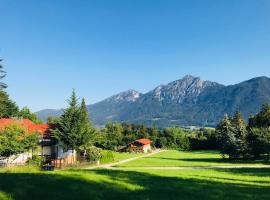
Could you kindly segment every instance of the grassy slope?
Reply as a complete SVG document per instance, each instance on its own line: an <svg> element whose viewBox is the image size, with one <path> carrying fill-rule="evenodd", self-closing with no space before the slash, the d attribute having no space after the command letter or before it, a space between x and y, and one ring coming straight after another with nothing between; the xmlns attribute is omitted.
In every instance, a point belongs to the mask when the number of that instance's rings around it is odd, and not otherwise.
<svg viewBox="0 0 270 200"><path fill-rule="evenodd" d="M47 199L54 200L59 199L72 200L76 199L80 200L89 199L132 199L136 200L145 199L153 200L166 199L248 199L269 199L270 195L270 169L227 169L225 170L176 170L164 171L160 170L128 171L102 170L98 170L86 171L88 170L74 171L38 172L29 170L13 172L0 172L0 199L12 199L17 200L36 199L40 200Z"/></svg>
<svg viewBox="0 0 270 200"><path fill-rule="evenodd" d="M209 166L242 165L259 165L257 166L263 165L259 162L251 161L250 162L246 161L245 162L239 161L235 161L223 160L218 152L212 151L203 151L183 152L171 150L169 151L162 152L153 156L140 159L126 163L125 163L119 166L122 167L126 167L159 166Z"/></svg>
<svg viewBox="0 0 270 200"><path fill-rule="evenodd" d="M135 153L123 153L113 152L114 156L114 162L118 162L122 160L125 160L131 158L138 157L142 155L146 155L142 153L133 154Z"/></svg>
<svg viewBox="0 0 270 200"><path fill-rule="evenodd" d="M99 199L104 199L108 200L115 199L119 200L124 199L144 200L145 199L153 200L166 199L231 199L270 199L270 169L245 169L191 170L139 170L128 168L124 170L72 170L48 172L41 172L32 168L18 168L9 170L0 170L0 200L5 199L21 200L32 199L44 200L47 199L53 200L60 199L70 200ZM153 156L147 160L147 165L162 165L170 166L184 162L189 162L189 166L194 166L195 164L208 163L220 164L218 154L214 152L205 152L187 153L172 151L168 151ZM118 159L124 159L132 155L125 154L121 154ZM190 158L190 161L186 160L179 161L179 154L184 159ZM135 163L140 162L143 158L131 163L133 167Z"/></svg>

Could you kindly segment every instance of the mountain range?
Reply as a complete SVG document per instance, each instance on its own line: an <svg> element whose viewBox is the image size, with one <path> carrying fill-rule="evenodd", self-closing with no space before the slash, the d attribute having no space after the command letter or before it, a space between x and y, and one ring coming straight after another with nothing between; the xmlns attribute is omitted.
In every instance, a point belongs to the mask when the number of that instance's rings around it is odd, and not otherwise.
<svg viewBox="0 0 270 200"><path fill-rule="evenodd" d="M270 79L267 77L258 77L233 85L226 86L215 82L201 80L200 78L187 75L181 79L172 82L166 85L161 85L150 91L144 94L133 90L129 90L115 95L95 104L89 105L88 108L92 122L97 126L101 126L110 121L117 122L138 123L142 123L146 125L156 125L157 127L180 126L196 125L199 126L215 126L226 113L230 115L239 109L247 120L249 116L258 112L263 103L270 103ZM39 118L44 119L49 116L59 116L63 113L63 109L56 110L50 109L46 109L37 112Z"/></svg>

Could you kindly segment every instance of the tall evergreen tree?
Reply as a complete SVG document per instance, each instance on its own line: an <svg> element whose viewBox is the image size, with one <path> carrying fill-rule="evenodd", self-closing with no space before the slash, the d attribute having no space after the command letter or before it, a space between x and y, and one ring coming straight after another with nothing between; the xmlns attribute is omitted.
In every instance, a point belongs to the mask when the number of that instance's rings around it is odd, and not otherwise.
<svg viewBox="0 0 270 200"><path fill-rule="evenodd" d="M53 131L55 138L61 142L63 146L66 150L74 150L78 148L78 129L79 111L76 94L74 90L73 91L70 100L68 100L69 106L65 111L63 115L61 116L59 121L57 124L57 128Z"/></svg>
<svg viewBox="0 0 270 200"><path fill-rule="evenodd" d="M6 76L6 72L3 70L3 66L1 65L2 59L0 59L0 80L1 80ZM1 82L0 83L0 90L2 90L8 87L7 86L5 83Z"/></svg>
<svg viewBox="0 0 270 200"><path fill-rule="evenodd" d="M240 111L236 111L232 119L232 124L236 141L236 146L235 158L239 158L241 155L243 158L246 157L247 151L247 127L244 119Z"/></svg>
<svg viewBox="0 0 270 200"><path fill-rule="evenodd" d="M92 127L89 117L89 115L85 101L85 99L83 98L79 109L79 113L78 130L78 146L86 145L89 146L89 145L92 146L94 145L94 130Z"/></svg>
<svg viewBox="0 0 270 200"><path fill-rule="evenodd" d="M263 128L263 127L265 128L270 127L270 107L266 102L262 107L260 112L256 115L250 118L249 121L249 127L252 128L252 127Z"/></svg>
<svg viewBox="0 0 270 200"><path fill-rule="evenodd" d="M229 155L229 158L235 158L236 140L234 133L234 129L228 116L229 115L225 115L223 119L218 125L216 129L216 132L219 143L221 150L222 157L225 157L225 155Z"/></svg>
<svg viewBox="0 0 270 200"><path fill-rule="evenodd" d="M0 118L8 118L17 116L18 112L18 107L14 101L10 100L9 95L3 90L8 87L7 86L7 85L1 81L6 75L6 73L3 69L3 66L1 65L1 61L2 61L0 58Z"/></svg>
<svg viewBox="0 0 270 200"><path fill-rule="evenodd" d="M84 151L84 155L86 155L86 150L90 147L94 145L94 130L91 125L87 108L84 98L79 107L78 102L76 95L74 90L71 97L69 101L69 106L64 113L60 118L57 123L57 128L53 132L55 136L62 144L66 150L71 150Z"/></svg>
<svg viewBox="0 0 270 200"><path fill-rule="evenodd" d="M4 91L0 90L0 118L7 118L16 117L18 115L19 109L15 102L14 102L10 99L8 94Z"/></svg>

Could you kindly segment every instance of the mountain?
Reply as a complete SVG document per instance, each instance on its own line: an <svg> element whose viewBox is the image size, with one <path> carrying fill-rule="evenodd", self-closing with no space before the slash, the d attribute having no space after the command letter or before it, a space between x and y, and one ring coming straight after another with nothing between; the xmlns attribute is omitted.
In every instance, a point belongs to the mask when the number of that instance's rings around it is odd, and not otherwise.
<svg viewBox="0 0 270 200"><path fill-rule="evenodd" d="M146 93L142 94L134 90L130 90L120 93L95 104L88 106L91 118L94 124L100 126L104 125L107 121L112 121L132 123L143 123L147 125L155 125L161 127L184 125L215 126L225 113L232 115L238 109L243 113L245 118L248 119L249 115L257 113L263 103L270 103L270 79L266 77L258 77L235 85L225 86L215 82L201 80L200 78L187 75L181 79L170 83L166 85L161 85ZM42 110L37 113L39 117L44 118L51 115L59 116L64 110Z"/></svg>

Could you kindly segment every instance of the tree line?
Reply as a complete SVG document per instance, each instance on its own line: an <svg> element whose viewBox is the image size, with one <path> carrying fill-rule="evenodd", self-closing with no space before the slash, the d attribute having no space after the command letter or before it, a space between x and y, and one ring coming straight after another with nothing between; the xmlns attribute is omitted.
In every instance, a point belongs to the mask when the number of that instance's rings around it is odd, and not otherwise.
<svg viewBox="0 0 270 200"><path fill-rule="evenodd" d="M232 118L227 115L225 115L222 121L218 125L216 129L217 140L219 145L219 148L221 152L223 157L227 156L231 159L264 159L265 161L269 161L270 155L270 107L268 104L264 104L261 109L259 113L249 118L248 124L246 124L241 113L237 111Z"/></svg>

